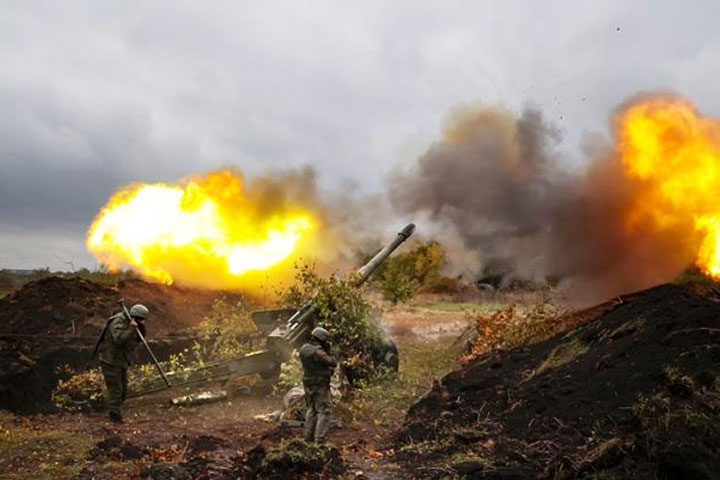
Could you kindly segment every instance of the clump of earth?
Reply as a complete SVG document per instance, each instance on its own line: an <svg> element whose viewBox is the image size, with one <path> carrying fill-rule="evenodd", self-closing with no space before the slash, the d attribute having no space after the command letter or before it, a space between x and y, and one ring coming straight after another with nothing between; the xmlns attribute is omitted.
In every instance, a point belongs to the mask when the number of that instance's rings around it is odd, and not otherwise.
<svg viewBox="0 0 720 480"><path fill-rule="evenodd" d="M318 475L324 478L333 478L345 471L345 466L339 449L331 445L320 445L303 441L299 439L288 439L281 442L269 450L260 445L248 452L246 459L246 473L252 477L278 479L297 477L306 478L310 475Z"/></svg>
<svg viewBox="0 0 720 480"><path fill-rule="evenodd" d="M146 449L141 448L128 441L123 439L118 436L111 436L97 443L95 447L89 452L89 459L97 462L118 461L122 461L142 458L146 454L148 453Z"/></svg>

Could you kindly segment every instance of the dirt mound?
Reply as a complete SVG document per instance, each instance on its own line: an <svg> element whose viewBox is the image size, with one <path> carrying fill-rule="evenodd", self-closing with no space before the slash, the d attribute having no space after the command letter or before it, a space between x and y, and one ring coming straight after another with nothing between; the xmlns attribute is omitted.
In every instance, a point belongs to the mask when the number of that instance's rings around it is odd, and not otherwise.
<svg viewBox="0 0 720 480"><path fill-rule="evenodd" d="M123 439L117 436L111 436L97 443L95 447L89 452L88 459L98 462L105 462L114 460L118 461L122 461L141 458L149 452L145 449L142 449Z"/></svg>
<svg viewBox="0 0 720 480"><path fill-rule="evenodd" d="M404 430L398 436L397 452L408 462L432 463L434 459L456 467L453 472L474 464L473 477L525 475L529 471L540 472L539 477L578 477L603 472L614 477L655 478L716 478L720 468L720 339L720 304L679 286L664 285L620 298L598 310L582 326L527 348L488 353L461 369L449 374L408 411Z"/></svg>
<svg viewBox="0 0 720 480"><path fill-rule="evenodd" d="M104 324L104 317L118 307L116 303L120 296L114 288L79 278L67 278L50 276L27 284L25 286L0 300L0 332L9 334L78 335L93 333Z"/></svg>
<svg viewBox="0 0 720 480"><path fill-rule="evenodd" d="M311 444L295 439L290 439L272 447L259 444L246 452L230 455L220 455L209 458L201 454L191 456L188 460L181 463L155 462L143 468L139 474L140 478L156 480L188 480L207 479L226 480L248 479L325 478L338 478L346 469L339 449L333 446Z"/></svg>
<svg viewBox="0 0 720 480"><path fill-rule="evenodd" d="M187 439L188 445L188 452L191 456L195 456L205 452L214 451L221 447L226 447L228 442L224 439L209 435L201 435L196 437Z"/></svg>
<svg viewBox="0 0 720 480"><path fill-rule="evenodd" d="M338 448L328 445L319 445L302 441L298 439L290 439L282 441L270 450L266 450L263 446L259 445L247 453L245 459L245 478L265 478L272 479L295 478L335 478L344 472L346 468Z"/></svg>
<svg viewBox="0 0 720 480"><path fill-rule="evenodd" d="M242 472L234 461L212 460L199 457L194 457L187 461L179 464L163 463L154 463L142 469L139 476L141 479L156 480L235 480L245 477L241 476Z"/></svg>

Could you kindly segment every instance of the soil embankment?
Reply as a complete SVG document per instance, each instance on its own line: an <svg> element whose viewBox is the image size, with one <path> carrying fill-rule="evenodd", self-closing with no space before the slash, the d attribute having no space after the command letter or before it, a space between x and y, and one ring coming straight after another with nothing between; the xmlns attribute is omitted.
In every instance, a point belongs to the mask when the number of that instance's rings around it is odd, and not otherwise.
<svg viewBox="0 0 720 480"><path fill-rule="evenodd" d="M680 286L664 285L617 299L577 328L526 348L488 353L444 377L436 387L409 410L403 431L398 436L397 448L409 465L452 465L456 472L475 478L581 477L602 472L613 478L719 478L720 466L720 304Z"/></svg>

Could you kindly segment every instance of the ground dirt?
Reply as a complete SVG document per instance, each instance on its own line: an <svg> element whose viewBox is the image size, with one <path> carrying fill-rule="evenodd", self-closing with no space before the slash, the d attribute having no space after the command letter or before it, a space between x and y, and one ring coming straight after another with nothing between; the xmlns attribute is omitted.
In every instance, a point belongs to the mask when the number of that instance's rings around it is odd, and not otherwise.
<svg viewBox="0 0 720 480"><path fill-rule="evenodd" d="M720 367L720 304L681 286L664 285L623 297L581 313L581 326L529 347L490 353L479 357L460 370L448 374L434 389L409 410L405 426L397 436L396 449L403 452L409 466L425 465L429 477L461 472L474 478L519 478L538 477L561 478L720 478L720 395L717 377Z"/></svg>
<svg viewBox="0 0 720 480"><path fill-rule="evenodd" d="M422 308L417 321L447 335L427 337L423 331L406 331L396 339L403 354L399 377L357 396L347 405L337 405L336 415L345 421L344 427L330 431L329 442L336 450L321 452L325 459L320 472L312 472L313 462L294 456L298 466L306 461L307 471L279 474L272 465L283 465L283 453L287 450L294 454L292 441L298 441L302 433L296 428L284 428L252 418L281 408L283 391L270 396L249 395L235 397L223 402L184 408L169 406L169 398L178 392L167 392L130 400L126 404L126 424L118 426L109 422L104 414L72 414L62 413L19 415L7 415L0 419L5 442L0 444L0 477L9 479L40 478L118 479L127 478L177 479L230 478L290 478L303 474L311 478L362 478L393 479L401 476L403 467L392 462L394 453L388 441L401 425L408 407L428 390L432 381L424 364L432 354L447 360L437 375L445 374L454 362L453 355L444 354L461 330L456 327L456 314ZM405 308L386 307L383 313L383 327L391 332L397 323L409 321ZM50 436L68 443L82 437L75 449L52 452L54 445L38 440ZM273 452L275 460L263 462Z"/></svg>
<svg viewBox="0 0 720 480"><path fill-rule="evenodd" d="M401 353L400 375L355 393L335 406L335 415L346 425L329 433L331 448L313 449L299 441L302 432L253 419L281 407L281 394L236 396L222 402L192 407L170 407L168 397L182 392L166 392L127 401L125 425L111 425L103 414L34 413L18 414L0 413L0 478L163 479L286 478L612 478L719 478L720 400L717 376L720 364L720 308L711 289L664 285L562 317L561 324L578 326L533 346L484 354L462 367L457 362L463 347L456 340L474 314L507 305L501 296L474 301L455 302L440 298L419 298L408 306L380 305L382 326L398 343ZM0 302L0 310L16 307ZM152 300L150 285L144 296Z"/></svg>

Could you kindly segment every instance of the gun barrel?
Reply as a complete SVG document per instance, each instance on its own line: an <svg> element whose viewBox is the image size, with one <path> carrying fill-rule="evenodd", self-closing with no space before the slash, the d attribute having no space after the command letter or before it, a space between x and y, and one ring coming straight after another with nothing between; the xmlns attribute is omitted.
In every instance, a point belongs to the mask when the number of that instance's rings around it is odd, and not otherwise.
<svg viewBox="0 0 720 480"><path fill-rule="evenodd" d="M411 223L406 226L397 234L396 238L375 255L374 257L358 270L359 277L357 282L358 286L364 283L370 276L385 260L390 254L412 235L415 230L415 225Z"/></svg>

